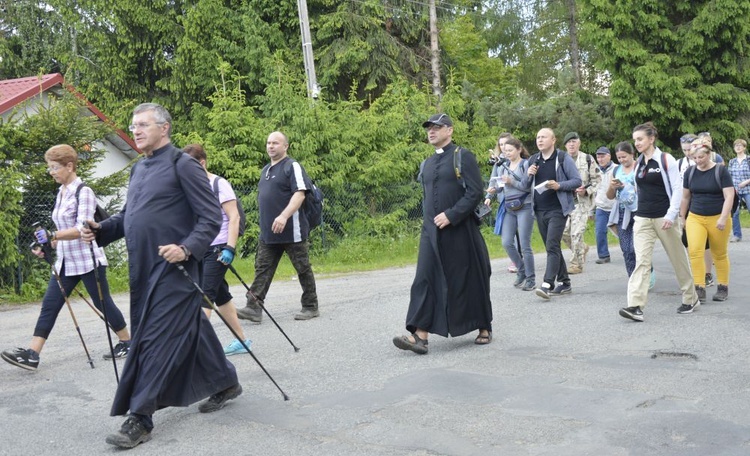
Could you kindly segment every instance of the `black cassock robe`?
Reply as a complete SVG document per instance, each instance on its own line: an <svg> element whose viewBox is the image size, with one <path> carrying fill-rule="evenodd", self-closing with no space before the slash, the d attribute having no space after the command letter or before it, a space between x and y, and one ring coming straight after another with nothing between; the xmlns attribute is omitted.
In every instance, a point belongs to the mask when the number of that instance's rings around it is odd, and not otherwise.
<svg viewBox="0 0 750 456"><path fill-rule="evenodd" d="M182 264L195 281L199 282L199 261L220 229L221 214L218 202L208 183L206 172L199 163L170 144L138 162L132 169L125 208L121 212L102 222L100 238L103 245L125 236L127 246L130 284L132 344L112 406L111 415L121 415L128 412L149 415L161 408L169 406L186 406L232 386L238 382L234 366L228 362L213 328L201 309L202 296L175 265L168 263L158 255L158 247L170 244L185 245L191 253L190 259Z"/></svg>
<svg viewBox="0 0 750 456"><path fill-rule="evenodd" d="M466 189L457 178L454 166L454 153L456 146L452 143L445 147L443 153L433 155L426 160L422 173L424 194L423 207L423 221L416 274L411 290L411 296L406 321L406 329L412 333L418 328L443 336L459 336L477 329L491 329L492 313L489 282L491 270L487 248L474 217L473 212L482 199L484 192L483 183L475 156L465 149L461 155L461 173ZM451 224L441 230L433 222L434 217L444 211Z"/></svg>

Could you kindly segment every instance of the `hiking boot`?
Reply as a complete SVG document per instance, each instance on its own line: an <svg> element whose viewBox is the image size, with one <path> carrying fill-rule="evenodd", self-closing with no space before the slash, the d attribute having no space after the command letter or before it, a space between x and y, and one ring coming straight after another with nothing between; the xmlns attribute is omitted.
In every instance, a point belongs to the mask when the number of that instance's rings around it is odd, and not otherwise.
<svg viewBox="0 0 750 456"><path fill-rule="evenodd" d="M706 299L706 291L704 287L696 286L695 285L695 290L699 300L701 304L705 303Z"/></svg>
<svg viewBox="0 0 750 456"><path fill-rule="evenodd" d="M583 272L583 270L581 266L577 265L570 265L568 268L568 273L571 274L579 274Z"/></svg>
<svg viewBox="0 0 750 456"><path fill-rule="evenodd" d="M632 307L620 308L619 315L625 318L640 322L643 322L643 313L641 307L637 306Z"/></svg>
<svg viewBox="0 0 750 456"><path fill-rule="evenodd" d="M713 276L711 273L706 273L705 278L705 287L707 288L712 286L715 284Z"/></svg>
<svg viewBox="0 0 750 456"><path fill-rule="evenodd" d="M712 300L715 301L726 301L728 297L728 285L724 285L720 284L717 287L717 292L713 295Z"/></svg>
<svg viewBox="0 0 750 456"><path fill-rule="evenodd" d="M540 287L535 290L535 294L540 297L544 299L549 300L550 299L550 295L551 287L548 283L544 282L541 287Z"/></svg>
<svg viewBox="0 0 750 456"><path fill-rule="evenodd" d="M141 421L137 418L132 416L127 418L118 432L109 435L105 438L106 443L122 448L133 448L139 444L147 442L151 439L151 432L147 430Z"/></svg>
<svg viewBox="0 0 750 456"><path fill-rule="evenodd" d="M518 272L515 280L513 284L513 286L518 288L522 286L526 279L525 273Z"/></svg>
<svg viewBox="0 0 750 456"><path fill-rule="evenodd" d="M572 288L570 284L561 284L557 286L551 291L548 293L552 296L558 296L572 293Z"/></svg>
<svg viewBox="0 0 750 456"><path fill-rule="evenodd" d="M130 349L130 341L119 341L113 348L114 355L115 359L119 359L127 357ZM112 359L112 352L108 352L103 355L103 359L108 359L106 360Z"/></svg>
<svg viewBox="0 0 750 456"><path fill-rule="evenodd" d="M596 264L603 264L610 263L611 259L610 257L603 257L605 258L600 258L595 261Z"/></svg>
<svg viewBox="0 0 750 456"><path fill-rule="evenodd" d="M701 304L701 302L699 298L695 303L691 305L689 304L684 304L684 303L678 308L677 312L680 314L687 314L691 313L698 308Z"/></svg>
<svg viewBox="0 0 750 456"><path fill-rule="evenodd" d="M317 308L304 308L294 316L294 320L309 320L315 318L319 316L319 312Z"/></svg>
<svg viewBox="0 0 750 456"><path fill-rule="evenodd" d="M254 296L249 290L246 294L247 300L246 307L237 310L237 314L238 318L242 319L249 320L256 323L261 323L263 315L261 306Z"/></svg>
<svg viewBox="0 0 750 456"><path fill-rule="evenodd" d="M238 354L247 353L247 351L239 340L235 339L224 348L224 353L226 356L230 356ZM250 339L246 339L244 342L247 347L252 350L251 345L252 341Z"/></svg>
<svg viewBox="0 0 750 456"><path fill-rule="evenodd" d="M523 291L529 291L533 290L536 286L535 280L532 278L527 278L522 288Z"/></svg>
<svg viewBox="0 0 750 456"><path fill-rule="evenodd" d="M199 411L202 413L209 413L217 411L224 407L227 401L234 399L242 393L242 386L238 383L224 390L209 397L209 399L199 405Z"/></svg>
<svg viewBox="0 0 750 456"><path fill-rule="evenodd" d="M3 351L1 356L3 360L18 367L28 370L34 371L38 368L39 362L39 354L32 350L19 347L15 349Z"/></svg>

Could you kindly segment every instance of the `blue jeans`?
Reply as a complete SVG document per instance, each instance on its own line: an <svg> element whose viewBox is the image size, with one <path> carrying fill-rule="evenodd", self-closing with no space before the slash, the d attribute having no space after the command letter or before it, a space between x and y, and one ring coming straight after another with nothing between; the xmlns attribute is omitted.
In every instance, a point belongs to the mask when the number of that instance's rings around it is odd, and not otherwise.
<svg viewBox="0 0 750 456"><path fill-rule="evenodd" d="M608 223L610 212L597 208L595 212L595 230L598 258L602 259L610 257L608 246L608 241L607 237L608 233Z"/></svg>
<svg viewBox="0 0 750 456"><path fill-rule="evenodd" d="M740 223L740 219L741 205L736 212L732 215L733 233L734 236L740 239L742 238L742 233ZM743 195L738 195L745 203L749 211L750 209L750 193Z"/></svg>
<svg viewBox="0 0 750 456"><path fill-rule="evenodd" d="M542 211L535 211L538 228L545 245L547 256L547 262L544 277L544 281L554 289L556 280L566 285L570 285L570 279L568 274L567 267L561 248L561 241L568 217L563 214L561 209L556 210Z"/></svg>
<svg viewBox="0 0 750 456"><path fill-rule="evenodd" d="M535 270L534 257L531 245L531 237L534 220L531 204L527 203L520 209L516 211L506 211L502 227L502 244L510 260L517 265L519 274L523 274L527 278L535 279ZM515 235L517 231L520 239L522 257L519 252L515 242Z"/></svg>
<svg viewBox="0 0 750 456"><path fill-rule="evenodd" d="M619 242L622 252L628 277L632 275L636 265L636 259L633 236L634 217L631 217L630 222L626 228L622 228L622 223L624 219L624 210L621 210L619 219L617 224L618 230Z"/></svg>

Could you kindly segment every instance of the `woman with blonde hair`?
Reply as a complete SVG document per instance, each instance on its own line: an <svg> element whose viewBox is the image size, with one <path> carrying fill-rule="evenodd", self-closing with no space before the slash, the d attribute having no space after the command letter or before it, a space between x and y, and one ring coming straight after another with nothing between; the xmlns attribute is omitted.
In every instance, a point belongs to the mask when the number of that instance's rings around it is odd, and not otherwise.
<svg viewBox="0 0 750 456"><path fill-rule="evenodd" d="M717 273L717 293L711 298L715 301L724 301L728 298L729 262L727 248L732 223L731 212L734 196L734 187L728 170L722 165L717 165L712 159L712 148L707 145L700 145L693 152L693 159L696 164L690 167L685 173L683 181L683 193L680 211L680 218L684 223L688 241L688 249L696 291L701 302L705 302L706 298L705 268L704 259L706 239L711 247L711 254Z"/></svg>

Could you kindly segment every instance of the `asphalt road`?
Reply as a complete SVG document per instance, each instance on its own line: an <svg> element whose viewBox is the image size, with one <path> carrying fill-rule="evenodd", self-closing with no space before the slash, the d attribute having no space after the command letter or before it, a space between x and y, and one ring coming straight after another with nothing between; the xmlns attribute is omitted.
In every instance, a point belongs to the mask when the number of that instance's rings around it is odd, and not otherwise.
<svg viewBox="0 0 750 456"><path fill-rule="evenodd" d="M473 345L474 334L456 338L431 337L429 355L421 356L395 349L391 337L404 333L404 321L414 267L318 279L322 317L306 322L293 321L301 292L297 281L275 281L267 298L268 309L300 349L297 353L268 319L258 326L243 321L258 358L290 398L287 402L249 355L233 356L245 393L214 414L199 414L195 405L156 412L153 440L129 452L137 455L440 455L750 455L750 291L744 286L750 271L750 241L729 245L732 265L729 300L720 304L709 300L692 315L678 315L679 293L665 254L658 247L655 255L658 280L645 311L646 323L635 323L619 317L616 311L625 304L626 274L618 247L613 247L613 263L596 265L590 257L583 274L573 276L573 294L546 301L511 286L514 275L506 273L507 260L493 261L492 293L494 313L494 340L490 346ZM89 367L68 313L64 308L35 373L0 362L0 455L95 455L121 452L103 442L106 435L118 429L124 418L108 416L115 385L112 365L100 358L108 350L103 325L81 300L73 300L81 331L95 359L95 370ZM38 305L0 312L0 344L3 349L28 344L38 311ZM223 343L229 341L229 333L215 316L213 322ZM127 312L127 295L116 296L119 307ZM243 289L235 287L238 304L243 304ZM537 255L537 271L543 267L544 257Z"/></svg>

